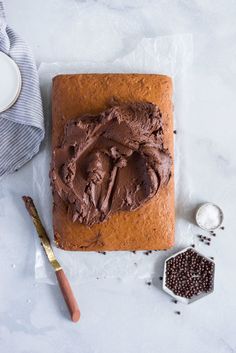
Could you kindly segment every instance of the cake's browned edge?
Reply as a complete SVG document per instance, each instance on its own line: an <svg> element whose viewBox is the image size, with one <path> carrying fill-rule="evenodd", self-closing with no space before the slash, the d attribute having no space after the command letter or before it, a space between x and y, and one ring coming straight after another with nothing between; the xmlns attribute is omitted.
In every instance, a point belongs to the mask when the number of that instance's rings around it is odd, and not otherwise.
<svg viewBox="0 0 236 353"><path fill-rule="evenodd" d="M85 247L79 246L78 244L74 245L67 246L67 242L65 242L57 231L55 231L54 217L53 216L54 239L56 246L63 250L70 251L100 251L98 250L104 251L104 249ZM53 150L55 146L56 146L58 142L58 137L57 142L54 132L53 134L54 125L54 121L53 116L55 112L55 101L54 97L56 94L56 86L58 81L65 77L75 76L75 74L61 74L54 77L52 81L52 161L53 159ZM110 248L106 243L106 247L105 251L113 251L130 250L134 250L141 251L150 250L150 247L140 246L136 246L135 249L128 247L116 248L112 247ZM121 76L142 76L146 74L130 73L132 74L118 73L114 74L106 73L98 74L100 73L92 73L88 74L85 74L84 75L89 76L118 75ZM174 146L172 142L171 146L170 151L173 161L171 176L172 181L173 201L175 197L174 192ZM168 239L168 245L166 242L166 246L161 246L156 249L151 250L159 250L158 251L170 249L174 244L174 236ZM166 78L170 81L172 88L172 80L170 76L159 74L147 74L147 76L152 76ZM170 122L171 127L173 131L173 117ZM175 229L175 218L173 225ZM54 200L53 202L53 210L54 208ZM53 201L55 196L53 195ZM83 74L79 74L79 75L83 75Z"/></svg>

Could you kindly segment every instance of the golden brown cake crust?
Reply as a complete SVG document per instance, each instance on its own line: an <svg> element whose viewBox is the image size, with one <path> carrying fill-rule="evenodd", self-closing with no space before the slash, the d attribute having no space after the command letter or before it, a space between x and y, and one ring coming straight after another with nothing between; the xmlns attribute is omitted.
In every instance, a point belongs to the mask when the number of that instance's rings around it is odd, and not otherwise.
<svg viewBox="0 0 236 353"><path fill-rule="evenodd" d="M119 250L133 250L166 249L172 246L174 241L175 212L174 207L174 179L172 175L168 185L163 187L158 194L138 210L131 212L120 212L113 215L107 222L96 224L89 228L77 222L73 223L67 213L65 205L58 195L54 193L53 222L55 239L57 246L65 250L96 251ZM65 123L71 119L88 113L96 114L106 109L112 97L121 102L146 101L154 103L159 107L162 113L164 136L164 144L173 157L173 120L172 97L172 82L169 77L161 75L131 74L80 74L78 75L61 75L54 78L52 94L52 148L58 145L62 136Z"/></svg>

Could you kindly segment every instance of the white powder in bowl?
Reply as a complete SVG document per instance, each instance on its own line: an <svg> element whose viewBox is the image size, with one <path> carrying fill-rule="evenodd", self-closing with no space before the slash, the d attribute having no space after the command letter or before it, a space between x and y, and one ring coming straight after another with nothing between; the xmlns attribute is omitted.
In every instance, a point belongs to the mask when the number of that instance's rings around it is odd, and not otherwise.
<svg viewBox="0 0 236 353"><path fill-rule="evenodd" d="M223 220L223 213L221 209L218 206L211 203L206 203L201 206L198 210L196 216L196 221L199 226L204 229L208 230L212 230L216 229L222 224Z"/></svg>

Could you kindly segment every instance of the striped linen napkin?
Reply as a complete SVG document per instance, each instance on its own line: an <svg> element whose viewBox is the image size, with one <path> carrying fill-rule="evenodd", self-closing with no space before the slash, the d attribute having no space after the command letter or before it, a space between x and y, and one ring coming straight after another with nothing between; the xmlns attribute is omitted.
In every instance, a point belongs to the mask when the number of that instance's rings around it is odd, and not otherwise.
<svg viewBox="0 0 236 353"><path fill-rule="evenodd" d="M20 95L15 104L9 109L4 112L0 113L0 177L15 171L25 164L38 152L40 144L44 137L44 124L42 102L40 93L38 73L32 54L25 42L7 25L6 20L3 1L0 0L0 50L11 57L17 64L20 70L22 78L22 87Z"/></svg>

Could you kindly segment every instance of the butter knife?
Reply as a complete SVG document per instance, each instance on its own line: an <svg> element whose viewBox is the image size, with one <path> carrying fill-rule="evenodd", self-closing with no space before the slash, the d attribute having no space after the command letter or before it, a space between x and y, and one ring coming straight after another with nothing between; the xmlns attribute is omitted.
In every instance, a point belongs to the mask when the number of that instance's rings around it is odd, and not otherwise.
<svg viewBox="0 0 236 353"><path fill-rule="evenodd" d="M22 198L25 204L25 206L32 219L33 222L36 229L42 245L44 249L48 259L55 272L61 291L68 308L73 322L77 322L80 318L80 311L77 302L73 293L69 282L61 266L57 260L54 254L51 246L50 241L45 229L42 224L36 208L33 201L31 197L27 196L23 196Z"/></svg>

